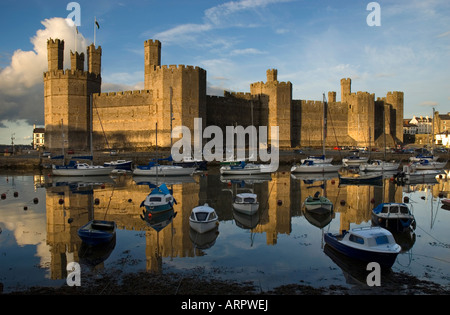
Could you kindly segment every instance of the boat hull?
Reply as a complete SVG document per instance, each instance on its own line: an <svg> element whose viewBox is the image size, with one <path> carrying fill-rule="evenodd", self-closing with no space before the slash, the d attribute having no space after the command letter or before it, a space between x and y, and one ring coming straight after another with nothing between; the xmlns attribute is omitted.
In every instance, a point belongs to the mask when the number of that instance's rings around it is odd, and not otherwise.
<svg viewBox="0 0 450 315"><path fill-rule="evenodd" d="M296 173L328 173L337 172L341 167L341 165L337 165L321 163L322 164L306 165L302 164L300 165L296 165L292 166L291 171L291 172Z"/></svg>
<svg viewBox="0 0 450 315"><path fill-rule="evenodd" d="M234 210L249 215L251 215L257 212L259 208L259 204L258 202L254 203L238 203L234 202L233 205Z"/></svg>
<svg viewBox="0 0 450 315"><path fill-rule="evenodd" d="M360 261L369 262L377 262L382 266L386 268L390 268L394 264L398 254L397 252L388 253L382 252L374 252L360 249L349 246L339 241L334 234L330 233L326 233L324 236L325 243L334 249L343 254L349 257Z"/></svg>
<svg viewBox="0 0 450 315"><path fill-rule="evenodd" d="M93 166L89 168L83 168L65 167L62 166L58 167L53 167L52 172L53 175L58 176L102 176L109 175L112 171L114 169L113 167Z"/></svg>
<svg viewBox="0 0 450 315"><path fill-rule="evenodd" d="M190 220L190 227L195 231L198 233L202 234L207 232L217 227L219 223L218 220L211 221L207 222L199 222Z"/></svg>
<svg viewBox="0 0 450 315"><path fill-rule="evenodd" d="M307 197L304 203L305 209L311 212L313 212L319 214L323 214L331 212L333 208L333 205L331 201L324 197L315 198L313 197Z"/></svg>
<svg viewBox="0 0 450 315"><path fill-rule="evenodd" d="M171 167L161 166L157 168L155 167L149 167L151 168L143 167L138 167L133 170L133 175L152 176L182 176L191 175L194 173L195 169L194 167L190 168L178 166Z"/></svg>
<svg viewBox="0 0 450 315"><path fill-rule="evenodd" d="M106 167L110 167L114 169L127 170L132 170L132 161L126 161L122 162L116 161L114 162L105 162L103 166Z"/></svg>
<svg viewBox="0 0 450 315"><path fill-rule="evenodd" d="M93 220L83 226L77 231L78 235L85 244L92 246L94 246L106 243L112 240L115 234L117 227L115 221Z"/></svg>

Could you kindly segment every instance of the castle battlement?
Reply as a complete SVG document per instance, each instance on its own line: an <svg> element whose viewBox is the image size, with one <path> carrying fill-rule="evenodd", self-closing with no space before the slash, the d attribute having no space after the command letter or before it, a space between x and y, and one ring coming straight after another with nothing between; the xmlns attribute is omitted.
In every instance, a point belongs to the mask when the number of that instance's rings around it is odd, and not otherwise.
<svg viewBox="0 0 450 315"><path fill-rule="evenodd" d="M121 97L131 95L143 95L150 94L153 92L150 90L132 90L128 91L110 92L99 93L93 94L97 97L106 97L110 98L117 97Z"/></svg>
<svg viewBox="0 0 450 315"><path fill-rule="evenodd" d="M62 79L66 78L67 79L91 79L89 80L97 79L101 76L87 71L82 70L78 70L66 69L64 70L56 70L44 72L43 77L44 75L44 79L54 79L52 78Z"/></svg>
<svg viewBox="0 0 450 315"><path fill-rule="evenodd" d="M177 71L181 72L185 71L202 72L206 72L207 71L197 66L196 66L180 64L178 65L163 65L155 67L155 70L153 70L157 73L162 72L166 72L169 70L171 70L173 72Z"/></svg>

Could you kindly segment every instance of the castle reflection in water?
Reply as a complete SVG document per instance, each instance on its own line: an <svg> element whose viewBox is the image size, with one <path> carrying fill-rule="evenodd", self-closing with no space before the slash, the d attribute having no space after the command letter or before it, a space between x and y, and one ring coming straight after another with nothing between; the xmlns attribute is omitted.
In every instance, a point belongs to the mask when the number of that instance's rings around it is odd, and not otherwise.
<svg viewBox="0 0 450 315"><path fill-rule="evenodd" d="M114 177L70 178L52 177L46 180L47 243L51 251L51 279L63 279L67 276L66 268L67 262L80 260L79 254L82 243L77 234L77 229L91 219L114 220L118 225L118 238L121 230L145 232L146 271L157 272L161 270L163 257L190 257L202 255L202 248L214 243L219 231L215 230L208 235L194 235L189 225L189 218L192 208L206 202L216 210L220 221L234 220L237 226L265 235L267 245L275 245L280 234L288 234L292 232L291 222L294 217L303 216L313 225L323 229L339 213L340 229L348 229L351 224L370 222L371 208L382 202L402 202L403 188L397 185L388 177L383 181L383 185L339 185L337 174L326 177L296 177L288 172L279 171L266 178L224 178L217 174L197 174L191 177L166 179L177 203L174 207L174 217L161 217L160 222L144 220L143 209L140 205L150 191L149 181L154 183L154 178L136 177L129 175L119 175ZM301 209L304 198L321 190L334 204L334 212L329 217L311 217ZM233 211L232 203L235 193L252 191L258 195L260 206L256 215L249 217Z"/></svg>

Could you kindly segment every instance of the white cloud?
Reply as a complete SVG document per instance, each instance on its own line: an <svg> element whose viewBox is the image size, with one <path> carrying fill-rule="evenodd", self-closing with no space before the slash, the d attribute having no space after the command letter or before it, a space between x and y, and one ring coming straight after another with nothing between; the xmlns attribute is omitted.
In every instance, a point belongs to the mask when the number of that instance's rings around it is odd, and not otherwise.
<svg viewBox="0 0 450 315"><path fill-rule="evenodd" d="M244 49L238 49L232 50L230 54L233 56L238 55L252 55L259 54L263 54L265 53L255 48L246 48Z"/></svg>
<svg viewBox="0 0 450 315"><path fill-rule="evenodd" d="M0 134L4 135L19 129L19 124L23 128L29 128L34 124L43 125L44 119L43 73L47 70L48 65L47 56L47 40L50 38L56 38L63 39L65 43L65 52L64 57L65 68L70 68L70 50L75 51L75 43L77 43L78 51L85 51L87 46L87 40L80 34L76 35L76 28L72 26L63 18L51 18L41 22L45 29L39 29L36 33L30 40L33 46L33 50L27 51L19 49L14 52L10 60L4 68L0 70L0 116L2 120ZM3 130L7 125L10 131ZM1 137L0 142L4 143L5 139Z"/></svg>

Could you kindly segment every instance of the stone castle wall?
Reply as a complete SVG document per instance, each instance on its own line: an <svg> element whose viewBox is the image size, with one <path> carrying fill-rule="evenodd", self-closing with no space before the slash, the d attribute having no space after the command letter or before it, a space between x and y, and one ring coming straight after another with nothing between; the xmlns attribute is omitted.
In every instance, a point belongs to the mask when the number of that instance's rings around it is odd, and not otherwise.
<svg viewBox="0 0 450 315"><path fill-rule="evenodd" d="M156 127L158 145L167 147L177 140L170 137L171 130L177 126L187 126L192 132L195 118L202 118L202 128L211 125L220 126L224 131L226 126L279 126L279 143L281 147L323 146L323 101L292 100L292 83L278 81L276 68L266 71L266 82L256 82L250 85L250 93L236 93L224 92L224 97L206 96L206 71L199 67L180 65L161 65L161 43L155 39L144 42L145 58L144 90L106 93L101 93L101 47L96 48L92 45L87 48L87 71L84 71L84 53L71 53L71 70L63 70L64 41L49 39L48 44L48 72L44 73L46 144L49 149L61 148L63 142L65 148L86 149L90 146L89 142L91 101L92 115L93 149L98 150L113 149L136 150L147 150L156 144ZM375 144L379 145L382 138L389 145L393 145L402 138L403 104L403 92L390 92L384 97L375 99L374 94L359 91L351 93L351 78L341 79L341 102L336 101L336 92L328 92L327 129L326 146L354 145L367 146Z"/></svg>

